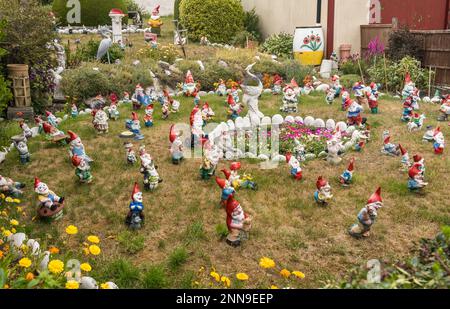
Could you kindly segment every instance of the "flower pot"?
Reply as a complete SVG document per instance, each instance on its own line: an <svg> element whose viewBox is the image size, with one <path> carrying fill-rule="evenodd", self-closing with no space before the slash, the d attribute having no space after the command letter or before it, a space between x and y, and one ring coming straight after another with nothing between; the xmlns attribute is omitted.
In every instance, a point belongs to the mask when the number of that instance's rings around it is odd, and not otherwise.
<svg viewBox="0 0 450 309"><path fill-rule="evenodd" d="M303 65L320 65L324 54L324 50L323 31L321 26L312 26L310 27L297 27L295 31L294 40L293 46L294 58L298 61Z"/></svg>
<svg viewBox="0 0 450 309"><path fill-rule="evenodd" d="M351 49L352 45L350 44L344 44L340 45L340 58L342 62L344 62L350 57L351 53Z"/></svg>

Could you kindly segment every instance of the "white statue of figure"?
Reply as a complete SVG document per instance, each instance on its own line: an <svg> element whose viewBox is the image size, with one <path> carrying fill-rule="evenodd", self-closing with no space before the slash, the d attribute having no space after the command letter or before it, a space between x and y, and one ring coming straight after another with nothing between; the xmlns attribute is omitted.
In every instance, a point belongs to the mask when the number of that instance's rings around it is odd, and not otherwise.
<svg viewBox="0 0 450 309"><path fill-rule="evenodd" d="M263 90L263 85L261 81L257 76L250 72L255 64L255 62L247 67L245 71L246 71L247 75L253 79L258 81L258 86L240 85L244 93L243 99L243 103L247 106L248 110L248 116L252 125L256 125L260 123L260 120L265 116L259 109L259 104L258 97L262 94Z"/></svg>

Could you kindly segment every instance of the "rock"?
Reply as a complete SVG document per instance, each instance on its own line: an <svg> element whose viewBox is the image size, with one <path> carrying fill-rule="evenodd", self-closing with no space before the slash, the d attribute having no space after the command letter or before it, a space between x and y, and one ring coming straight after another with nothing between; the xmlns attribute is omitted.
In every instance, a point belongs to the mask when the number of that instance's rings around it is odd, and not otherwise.
<svg viewBox="0 0 450 309"><path fill-rule="evenodd" d="M304 118L304 124L307 126L313 126L314 122L314 118L312 116L308 116Z"/></svg>
<svg viewBox="0 0 450 309"><path fill-rule="evenodd" d="M395 95L394 97L393 95L393 98L398 99L400 99L400 96L399 95Z"/></svg>
<svg viewBox="0 0 450 309"><path fill-rule="evenodd" d="M336 124L334 120L333 119L329 119L327 120L325 125L328 130L334 130L336 128Z"/></svg>
<svg viewBox="0 0 450 309"><path fill-rule="evenodd" d="M276 115L272 116L272 124L276 125L280 125L284 122L284 118L280 115L278 114L274 114Z"/></svg>
<svg viewBox="0 0 450 309"><path fill-rule="evenodd" d="M91 114L92 110L93 109L87 108L83 111L87 114Z"/></svg>
<svg viewBox="0 0 450 309"><path fill-rule="evenodd" d="M167 62L159 60L158 63L159 66L165 70L169 70L170 68L170 64Z"/></svg>
<svg viewBox="0 0 450 309"><path fill-rule="evenodd" d="M196 61L196 62L199 66L201 71L205 71L205 67L202 61L200 60Z"/></svg>
<svg viewBox="0 0 450 309"><path fill-rule="evenodd" d="M69 116L66 114L65 114L62 119L62 121L63 121L67 120Z"/></svg>
<svg viewBox="0 0 450 309"><path fill-rule="evenodd" d="M6 120L4 118L0 118L0 122L2 122Z"/></svg>
<svg viewBox="0 0 450 309"><path fill-rule="evenodd" d="M34 127L32 128L31 129L32 133L32 137L38 136L39 134L39 127Z"/></svg>
<svg viewBox="0 0 450 309"><path fill-rule="evenodd" d="M132 64L135 66L137 66L141 64L142 63L138 60L135 60L135 62L134 60Z"/></svg>
<svg viewBox="0 0 450 309"><path fill-rule="evenodd" d="M228 68L228 64L224 61L223 60L219 60L218 63L219 66L226 68Z"/></svg>
<svg viewBox="0 0 450 309"><path fill-rule="evenodd" d="M319 118L315 120L314 123L314 127L319 128L325 128L325 122L321 119Z"/></svg>
<svg viewBox="0 0 450 309"><path fill-rule="evenodd" d="M185 60L182 58L176 58L175 61L175 63Z"/></svg>
<svg viewBox="0 0 450 309"><path fill-rule="evenodd" d="M264 154L260 154L258 157L258 159L265 161L268 161L269 159L269 157L268 156Z"/></svg>
<svg viewBox="0 0 450 309"><path fill-rule="evenodd" d="M431 101L430 97L426 96L422 99L424 101L422 102L430 103Z"/></svg>
<svg viewBox="0 0 450 309"><path fill-rule="evenodd" d="M307 153L305 156L306 160L311 160L316 158L316 155L312 153Z"/></svg>
<svg viewBox="0 0 450 309"><path fill-rule="evenodd" d="M85 276L80 279L80 284L79 288L82 289L98 289L98 285L95 279L94 279L90 277Z"/></svg>
<svg viewBox="0 0 450 309"><path fill-rule="evenodd" d="M85 115L87 113L84 111L80 111L79 113L80 117L81 115Z"/></svg>
<svg viewBox="0 0 450 309"><path fill-rule="evenodd" d="M210 91L209 90L208 95L213 95L216 93L214 91Z"/></svg>
<svg viewBox="0 0 450 309"><path fill-rule="evenodd" d="M167 76L171 76L172 74L173 73L169 70L166 70L164 71Z"/></svg>
<svg viewBox="0 0 450 309"><path fill-rule="evenodd" d="M174 73L178 74L182 74L182 71L178 69L175 65L170 65L169 68L169 70L173 72Z"/></svg>
<svg viewBox="0 0 450 309"><path fill-rule="evenodd" d="M255 159L258 157L254 154L250 152L246 152L245 155L246 158Z"/></svg>
<svg viewBox="0 0 450 309"><path fill-rule="evenodd" d="M275 155L272 159L272 161L277 162L284 162L286 161L286 157L283 155L277 154L279 155Z"/></svg>
<svg viewBox="0 0 450 309"><path fill-rule="evenodd" d="M204 91L200 91L198 94L200 95L200 97L208 95L206 94L208 93Z"/></svg>
<svg viewBox="0 0 450 309"><path fill-rule="evenodd" d="M263 92L265 94L271 94L272 93L271 89L264 89Z"/></svg>
<svg viewBox="0 0 450 309"><path fill-rule="evenodd" d="M287 123L294 123L295 120L293 116L289 115L285 117L284 121Z"/></svg>
<svg viewBox="0 0 450 309"><path fill-rule="evenodd" d="M327 84L321 84L315 88L316 91L327 92L330 88L331 87Z"/></svg>

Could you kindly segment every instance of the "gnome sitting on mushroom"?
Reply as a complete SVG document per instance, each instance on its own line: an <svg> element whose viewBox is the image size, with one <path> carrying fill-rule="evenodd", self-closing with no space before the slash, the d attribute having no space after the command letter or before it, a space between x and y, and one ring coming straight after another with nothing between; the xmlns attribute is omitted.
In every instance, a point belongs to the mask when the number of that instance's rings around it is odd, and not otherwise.
<svg viewBox="0 0 450 309"><path fill-rule="evenodd" d="M368 237L370 235L370 231L373 224L374 224L377 217L377 210L381 208L383 205L381 197L381 188L378 188L376 192L370 197L365 207L361 209L357 216L358 222L352 225L348 231L350 235L356 238L364 237Z"/></svg>
<svg viewBox="0 0 450 309"><path fill-rule="evenodd" d="M72 164L76 167L75 174L79 179L80 183L91 183L93 179L91 172L89 163L82 157L78 157L76 154L72 156Z"/></svg>
<svg viewBox="0 0 450 309"><path fill-rule="evenodd" d="M227 244L233 247L237 247L240 246L242 241L248 239L248 234L251 228L251 219L244 211L239 202L235 200L233 196L228 198L226 206L227 220L227 225L229 232L226 240Z"/></svg>
<svg viewBox="0 0 450 309"><path fill-rule="evenodd" d="M64 132L51 125L47 122L43 122L42 125L43 130L46 135L46 139L50 140L61 145L65 145L66 143L66 136Z"/></svg>
<svg viewBox="0 0 450 309"><path fill-rule="evenodd" d="M86 154L84 145L78 135L72 131L68 131L69 138L68 138L70 149L69 153L71 158L75 155L79 157L84 159L87 163L89 163L93 162L93 159L92 159Z"/></svg>
<svg viewBox="0 0 450 309"><path fill-rule="evenodd" d="M172 158L172 163L177 165L181 163L181 162L184 158L183 149L183 143L181 139L182 133L183 132L176 132L174 127L176 125L172 125L170 129L169 138L169 140L171 144L170 151Z"/></svg>
<svg viewBox="0 0 450 309"><path fill-rule="evenodd" d="M353 158L352 158L347 168L344 172L344 173L340 175L339 180L342 186L347 187L352 183L353 174L354 168L354 163L355 159Z"/></svg>
<svg viewBox="0 0 450 309"><path fill-rule="evenodd" d="M10 178L4 177L0 174L0 193L4 194L7 196L11 196L16 198L20 197L23 193L22 189L25 187L25 184L20 182L16 182Z"/></svg>
<svg viewBox="0 0 450 309"><path fill-rule="evenodd" d="M328 201L332 199L333 196L331 192L331 187L326 179L321 176L319 176L317 181L316 184L317 189L314 193L314 198L317 203L323 206L327 206L328 205Z"/></svg>
<svg viewBox="0 0 450 309"><path fill-rule="evenodd" d="M42 182L36 177L35 178L34 187L35 191L38 195L38 207L39 205L38 213L40 217L47 218L59 219L62 215L63 206L64 198L59 196L48 188L46 184Z"/></svg>
<svg viewBox="0 0 450 309"><path fill-rule="evenodd" d="M143 212L144 208L143 201L143 193L141 192L137 183L135 183L131 197L132 200L129 205L129 211L126 218L125 222L131 230L136 230L141 228L143 223L144 223L145 217Z"/></svg>

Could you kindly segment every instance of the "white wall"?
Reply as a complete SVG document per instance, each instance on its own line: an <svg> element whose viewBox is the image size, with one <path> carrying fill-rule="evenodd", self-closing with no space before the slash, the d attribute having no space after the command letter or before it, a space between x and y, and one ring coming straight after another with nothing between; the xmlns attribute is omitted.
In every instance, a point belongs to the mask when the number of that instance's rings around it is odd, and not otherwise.
<svg viewBox="0 0 450 309"><path fill-rule="evenodd" d="M144 7L147 12L151 13L151 12L155 6L159 4L161 5L160 12L161 16L173 15L174 11L174 0L135 0L135 2L139 4L143 7Z"/></svg>

